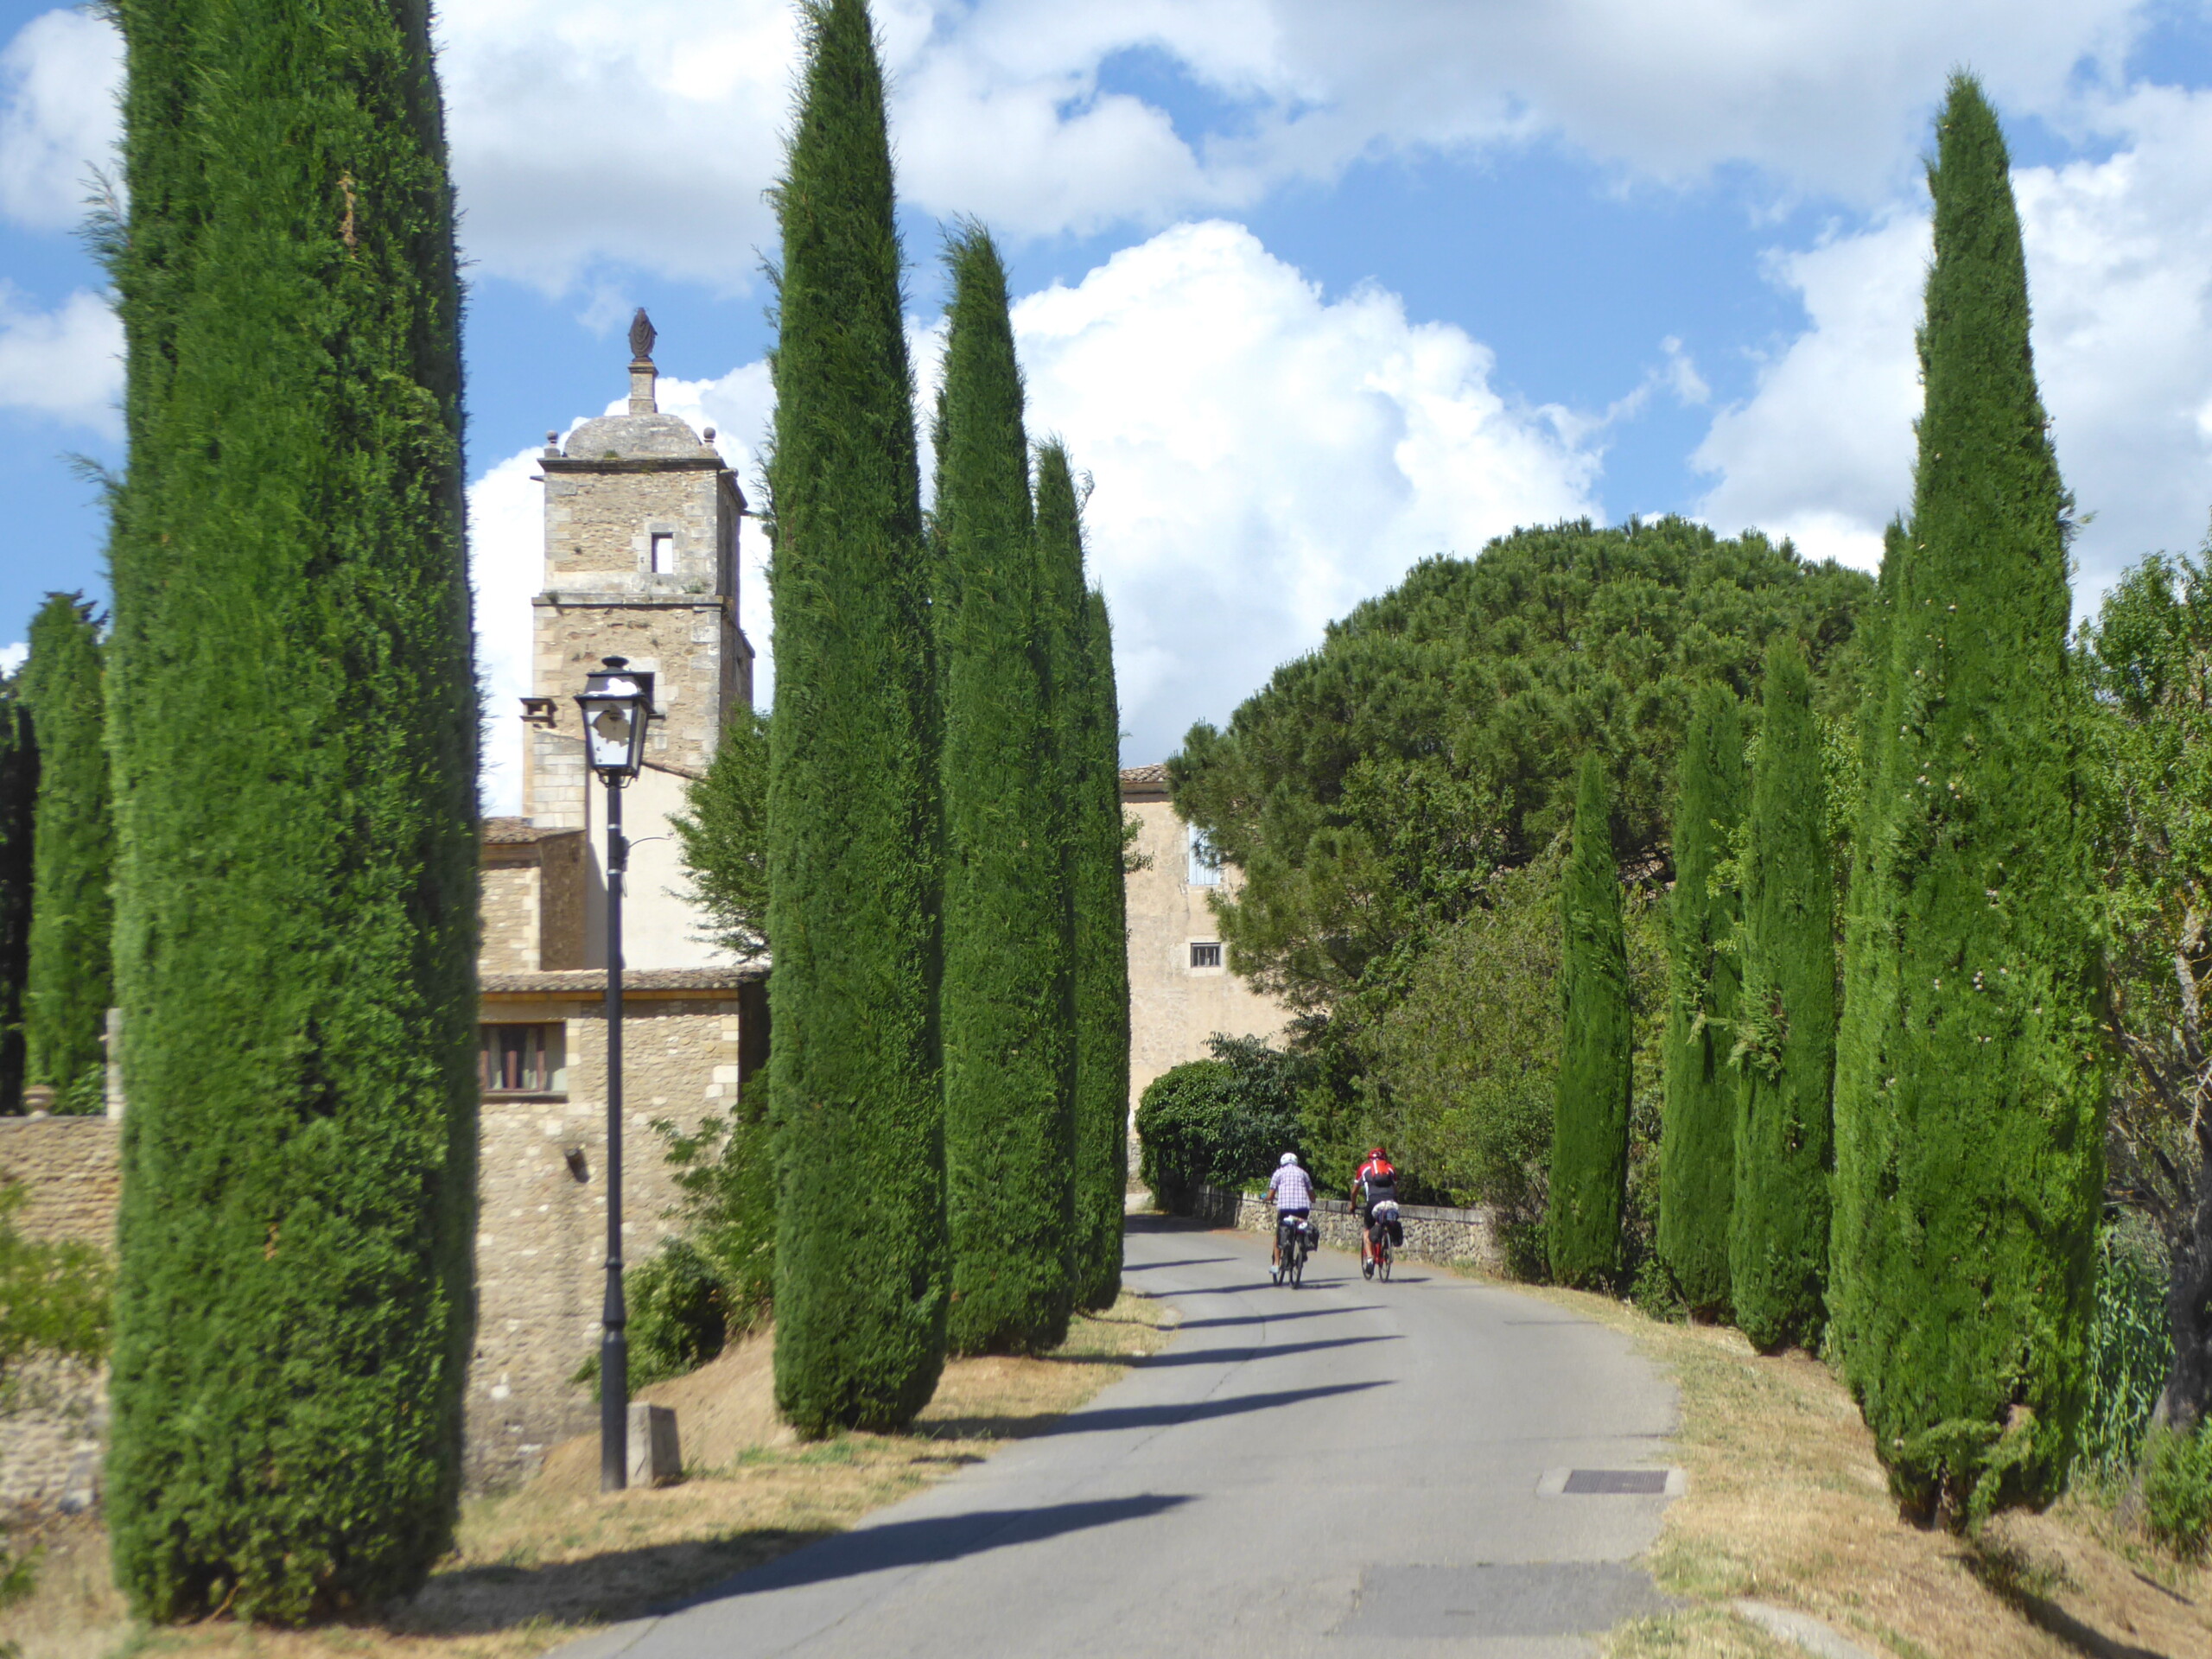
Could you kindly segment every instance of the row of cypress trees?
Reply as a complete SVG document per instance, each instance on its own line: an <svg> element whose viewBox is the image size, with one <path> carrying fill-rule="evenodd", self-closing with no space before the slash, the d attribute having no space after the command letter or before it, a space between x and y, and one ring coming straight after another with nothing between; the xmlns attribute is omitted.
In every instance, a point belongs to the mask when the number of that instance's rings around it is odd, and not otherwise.
<svg viewBox="0 0 2212 1659"><path fill-rule="evenodd" d="M1891 530L1868 638L1874 683L1858 725L1864 772L1844 931L1840 1021L1826 786L1803 654L1787 639L1770 650L1746 828L1738 715L1725 687L1700 693L1685 746L1676 824L1658 1249L1693 1308L1733 1314L1760 1348L1818 1341L1825 1327L1907 1511L1958 1523L1997 1504L2047 1500L2065 1477L2082 1407L2107 1066L2080 783L2077 708L2067 652L2069 508L2033 375L2024 261L2002 132L1976 82L1961 74L1950 85L1931 172L1936 244L1919 346L1925 393L1911 518ZM1628 1038L1618 893L1598 759L1586 760L1563 906L1566 1027L1552 1177L1551 1255L1557 1276L1586 1283L1617 1274L1625 1168ZM1724 849L1741 842L1734 884L1718 879Z"/></svg>
<svg viewBox="0 0 2212 1659"><path fill-rule="evenodd" d="M981 227L961 226L948 242L948 339L935 424L935 514L924 519L881 72L865 0L819 0L802 11L806 67L778 207L783 233L772 494L778 683L769 750L768 870L779 1206L776 1377L779 1408L804 1433L903 1424L928 1400L947 1351L1033 1351L1060 1341L1075 1306L1102 1306L1118 1294L1128 1027L1115 701L1103 601L1084 587L1078 497L1064 450L1031 453L1002 261Z"/></svg>

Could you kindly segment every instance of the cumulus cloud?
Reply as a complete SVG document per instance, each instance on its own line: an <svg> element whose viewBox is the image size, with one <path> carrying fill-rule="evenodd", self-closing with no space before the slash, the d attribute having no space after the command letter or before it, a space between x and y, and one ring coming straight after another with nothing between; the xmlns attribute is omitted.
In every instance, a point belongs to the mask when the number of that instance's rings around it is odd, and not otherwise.
<svg viewBox="0 0 2212 1659"><path fill-rule="evenodd" d="M111 169L116 125L116 99L122 68L120 40L111 25L86 11L68 10L44 13L25 25L0 54L0 215L41 230L67 227L81 219L95 169Z"/></svg>
<svg viewBox="0 0 2212 1659"><path fill-rule="evenodd" d="M2030 277L2037 367L2063 470L2090 522L2077 543L2077 603L2089 604L2125 565L2150 550L2196 545L2212 503L2212 94L2147 88L2114 103L2101 118L2122 132L2124 146L2105 160L2015 170ZM1913 419L1921 405L1913 342L1929 247L1924 207L1773 262L1775 279L1802 296L1810 325L1764 366L1753 397L1717 416L1694 462L1718 477L1700 511L1726 529L1752 522L1796 537L1805 550L1870 567L1878 559L1880 525L1910 503Z"/></svg>
<svg viewBox="0 0 2212 1659"><path fill-rule="evenodd" d="M1414 561L1436 551L1471 552L1514 524L1590 512L1597 462L1565 410L1516 405L1491 388L1491 353L1456 327L1409 321L1397 296L1370 288L1332 302L1240 226L1213 221L1176 227L1118 255L1074 287L1056 286L1018 302L1014 319L1027 381L1032 435L1058 434L1097 485L1087 512L1091 569L1113 607L1127 753L1134 763L1165 756L1195 718L1223 719L1281 662L1318 645L1326 621L1396 582ZM527 690L529 598L541 585L542 533L533 450L498 463L470 491L481 653L491 699L488 800L512 811L519 790L513 698ZM773 403L766 365L754 362L712 382L661 381L661 407L717 431L721 450L752 483ZM743 565L741 613L766 671L770 645L762 537L751 534ZM919 403L932 400L938 332L915 327Z"/></svg>
<svg viewBox="0 0 2212 1659"><path fill-rule="evenodd" d="M25 304L15 289L0 282L0 409L14 409L113 437L121 435L118 406L123 375L123 339L120 322L105 297L79 289L52 312Z"/></svg>
<svg viewBox="0 0 2212 1659"><path fill-rule="evenodd" d="M19 671L28 658L29 646L27 642L18 642L0 647L0 676L12 675Z"/></svg>

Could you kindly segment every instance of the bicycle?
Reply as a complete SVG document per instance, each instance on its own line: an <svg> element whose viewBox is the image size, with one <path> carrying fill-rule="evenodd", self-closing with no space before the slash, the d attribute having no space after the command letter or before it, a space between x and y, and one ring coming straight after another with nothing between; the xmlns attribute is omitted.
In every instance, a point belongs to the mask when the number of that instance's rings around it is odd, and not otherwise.
<svg viewBox="0 0 2212 1659"><path fill-rule="evenodd" d="M1369 1257L1363 1264L1363 1277L1379 1278L1384 1283L1390 1280L1394 1255L1389 1221L1385 1217L1370 1215L1368 1234Z"/></svg>
<svg viewBox="0 0 2212 1659"><path fill-rule="evenodd" d="M1294 1288L1301 1286L1303 1268L1309 1249L1308 1236L1305 1224L1288 1224L1279 1223L1277 1259L1273 1270L1273 1281L1277 1287L1287 1282Z"/></svg>

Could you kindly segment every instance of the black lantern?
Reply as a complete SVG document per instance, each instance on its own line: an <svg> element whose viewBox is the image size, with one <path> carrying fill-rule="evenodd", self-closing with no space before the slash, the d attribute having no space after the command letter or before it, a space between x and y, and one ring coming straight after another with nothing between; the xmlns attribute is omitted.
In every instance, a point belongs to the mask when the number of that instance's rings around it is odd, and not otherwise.
<svg viewBox="0 0 2212 1659"><path fill-rule="evenodd" d="M635 778L642 764L646 729L652 715L653 673L630 670L626 658L610 656L603 659L603 668L588 674L585 690L577 696L583 721L588 765L612 785Z"/></svg>

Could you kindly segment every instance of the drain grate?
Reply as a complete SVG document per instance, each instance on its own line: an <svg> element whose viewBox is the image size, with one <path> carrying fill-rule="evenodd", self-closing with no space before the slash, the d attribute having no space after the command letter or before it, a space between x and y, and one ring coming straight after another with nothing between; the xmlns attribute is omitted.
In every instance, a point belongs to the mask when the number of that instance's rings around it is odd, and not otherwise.
<svg viewBox="0 0 2212 1659"><path fill-rule="evenodd" d="M1668 1471L1662 1470L1601 1470L1577 1469L1570 1471L1561 1490L1565 1495L1634 1495L1664 1496L1667 1490Z"/></svg>

